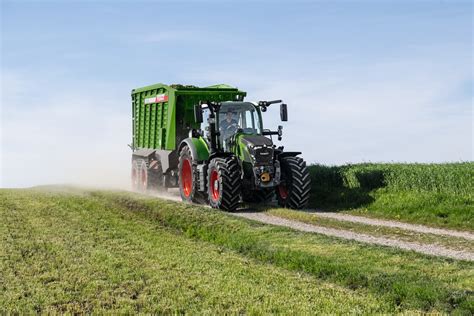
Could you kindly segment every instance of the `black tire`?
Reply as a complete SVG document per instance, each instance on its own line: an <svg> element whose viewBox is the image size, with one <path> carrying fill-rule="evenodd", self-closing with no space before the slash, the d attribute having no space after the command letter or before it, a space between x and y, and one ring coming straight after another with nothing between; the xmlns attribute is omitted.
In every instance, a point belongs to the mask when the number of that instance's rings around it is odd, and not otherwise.
<svg viewBox="0 0 474 316"><path fill-rule="evenodd" d="M269 189L263 189L250 191L246 191L242 190L243 200L244 202L251 203L266 203L270 202L274 199L275 195L275 191L273 187Z"/></svg>
<svg viewBox="0 0 474 316"><path fill-rule="evenodd" d="M151 160L149 164L145 159L140 158L132 160L132 190L144 193L164 189L163 184L163 177L161 165L158 160Z"/></svg>
<svg viewBox="0 0 474 316"><path fill-rule="evenodd" d="M297 209L301 209L307 206L309 201L311 185L310 176L304 160L299 157L285 157L280 160L282 175L282 181L280 185L276 187L276 193L278 200L278 204L283 207Z"/></svg>
<svg viewBox="0 0 474 316"><path fill-rule="evenodd" d="M208 175L207 179L208 185L208 198L210 206L214 208L217 208L228 211L232 211L236 210L240 202L241 190L241 171L239 163L235 157L226 157L224 158L215 158L210 161L208 168Z"/></svg>
<svg viewBox="0 0 474 316"><path fill-rule="evenodd" d="M179 185L180 193L182 200L187 202L194 203L201 203L205 202L205 193L197 191L199 186L196 169L195 163L193 162L192 155L191 151L187 145L184 145L180 152L178 168L179 172Z"/></svg>
<svg viewBox="0 0 474 316"><path fill-rule="evenodd" d="M137 160L133 159L132 161L131 176L131 187L132 191L140 191L140 180L139 176L140 170L140 165L139 165Z"/></svg>
<svg viewBox="0 0 474 316"><path fill-rule="evenodd" d="M147 172L148 170L148 179L147 190L156 191L162 191L166 189L164 186L163 177L163 173L161 163L159 160L155 159L149 162Z"/></svg>

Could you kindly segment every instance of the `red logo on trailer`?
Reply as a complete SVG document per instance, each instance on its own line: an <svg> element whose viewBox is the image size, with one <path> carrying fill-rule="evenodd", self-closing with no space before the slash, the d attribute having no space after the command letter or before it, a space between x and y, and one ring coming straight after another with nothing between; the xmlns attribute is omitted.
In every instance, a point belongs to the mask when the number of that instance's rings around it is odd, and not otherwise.
<svg viewBox="0 0 474 316"><path fill-rule="evenodd" d="M164 94L160 94L162 95L157 95L156 97L156 101L157 103L164 102L168 101L168 96Z"/></svg>
<svg viewBox="0 0 474 316"><path fill-rule="evenodd" d="M144 101L145 104L159 103L163 102L167 102L168 100L168 96L164 94L161 94L151 98L146 98Z"/></svg>

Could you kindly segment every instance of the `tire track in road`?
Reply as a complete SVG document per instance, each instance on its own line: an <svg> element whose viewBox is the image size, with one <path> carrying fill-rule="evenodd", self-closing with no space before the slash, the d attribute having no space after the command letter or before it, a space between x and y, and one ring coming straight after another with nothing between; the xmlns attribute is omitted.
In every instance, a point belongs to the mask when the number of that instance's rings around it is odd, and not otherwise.
<svg viewBox="0 0 474 316"><path fill-rule="evenodd" d="M293 220L286 219L259 212L244 211L246 212L239 212L229 213L231 215L273 225L286 227L305 232L315 233L349 240L353 240L369 244L393 247L405 250L409 250L428 255L451 258L461 260L474 261L474 253L466 251L449 249L438 245L430 244L423 244L414 242L410 242L381 237L377 237L345 230L324 227L311 224L308 224Z"/></svg>
<svg viewBox="0 0 474 316"><path fill-rule="evenodd" d="M412 224L391 220L385 220L347 214L331 212L307 211L308 214L313 214L318 217L328 218L337 220L376 226L380 226L392 228L397 228L401 229L420 233L454 237L463 238L469 240L474 240L474 234L466 231L459 231L447 229L430 227L422 225Z"/></svg>

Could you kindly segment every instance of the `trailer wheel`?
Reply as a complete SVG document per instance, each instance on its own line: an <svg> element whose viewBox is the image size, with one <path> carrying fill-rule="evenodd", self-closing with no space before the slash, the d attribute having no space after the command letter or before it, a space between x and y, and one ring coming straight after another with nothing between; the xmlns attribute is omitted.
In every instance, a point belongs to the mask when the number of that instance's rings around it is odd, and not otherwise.
<svg viewBox="0 0 474 316"><path fill-rule="evenodd" d="M146 192L148 187L149 181L148 172L145 160L141 159L140 159L139 178L140 179L139 184L139 190L143 192Z"/></svg>
<svg viewBox="0 0 474 316"><path fill-rule="evenodd" d="M136 159L132 161L131 178L131 186L133 191L138 191L140 190L139 183L139 166Z"/></svg>
<svg viewBox="0 0 474 316"><path fill-rule="evenodd" d="M148 174L147 175L148 180L147 189L150 190L160 191L166 189L164 185L163 177L163 173L161 164L159 160L153 159L155 160L151 160L147 169Z"/></svg>
<svg viewBox="0 0 474 316"><path fill-rule="evenodd" d="M196 171L194 166L191 152L188 146L184 145L180 152L178 168L179 170L179 184L180 194L183 201L198 203L201 203L205 200L202 192L197 191L198 184L198 180L196 176Z"/></svg>
<svg viewBox="0 0 474 316"><path fill-rule="evenodd" d="M149 191L156 190L162 187L161 183L162 181L162 173L160 168L155 164L158 163L154 160L149 163L148 165L145 159L134 159L132 163L132 189L135 191L139 191L145 193Z"/></svg>
<svg viewBox="0 0 474 316"><path fill-rule="evenodd" d="M231 211L235 210L238 206L241 194L241 171L239 163L235 157L227 157L225 158L214 158L210 163L208 169L208 196L210 207Z"/></svg>
<svg viewBox="0 0 474 316"><path fill-rule="evenodd" d="M278 200L278 204L281 206L296 209L300 209L306 207L309 201L311 185L309 172L303 159L299 157L286 157L281 159L282 179L282 183L276 187L276 193Z"/></svg>

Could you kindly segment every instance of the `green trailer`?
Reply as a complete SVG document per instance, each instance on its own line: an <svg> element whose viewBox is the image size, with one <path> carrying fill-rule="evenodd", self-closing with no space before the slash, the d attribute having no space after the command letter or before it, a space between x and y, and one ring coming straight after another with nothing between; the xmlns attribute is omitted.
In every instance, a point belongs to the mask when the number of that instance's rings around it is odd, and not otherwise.
<svg viewBox="0 0 474 316"><path fill-rule="evenodd" d="M133 190L142 191L163 190L174 187L179 187L182 199L189 202L208 203L213 207L228 210L235 210L241 202L268 202L276 197L281 206L299 208L305 207L309 199L310 179L305 162L298 156L301 152L285 152L283 147L274 145L272 135L281 140L282 132L281 125L275 132L263 128L262 114L270 105L279 103L281 119L287 121L287 106L279 100L275 101L245 102L246 92L224 84L205 87L156 84L132 90L132 170L131 174Z"/></svg>

